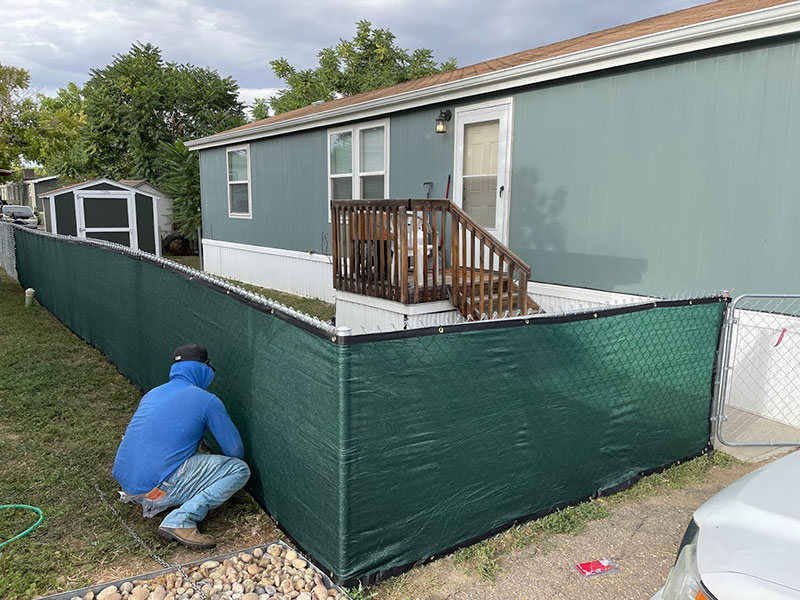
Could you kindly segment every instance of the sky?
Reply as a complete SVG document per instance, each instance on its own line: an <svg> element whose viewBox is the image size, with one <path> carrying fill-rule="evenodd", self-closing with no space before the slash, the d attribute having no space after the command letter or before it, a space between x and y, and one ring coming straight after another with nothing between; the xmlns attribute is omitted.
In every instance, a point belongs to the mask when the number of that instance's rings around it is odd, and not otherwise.
<svg viewBox="0 0 800 600"><path fill-rule="evenodd" d="M396 36L398 45L406 49L430 48L439 62L453 56L463 66L702 3L703 0L292 0L283 2L248 0L221 2L199 0L0 0L2 25L0 37L0 63L22 67L30 71L32 90L50 95L71 81L82 85L88 78L90 69L107 65L117 53L125 53L133 42L149 42L161 48L165 60L209 67L239 82L241 100L249 105L255 97L268 97L282 85L269 68L268 61L282 56L299 69L316 66L318 50L354 36L356 20L367 19L376 27L389 28Z"/></svg>

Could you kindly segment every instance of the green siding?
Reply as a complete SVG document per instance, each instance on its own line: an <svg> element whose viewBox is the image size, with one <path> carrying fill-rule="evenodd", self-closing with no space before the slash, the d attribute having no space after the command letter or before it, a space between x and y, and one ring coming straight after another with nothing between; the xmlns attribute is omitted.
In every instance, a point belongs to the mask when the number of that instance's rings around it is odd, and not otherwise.
<svg viewBox="0 0 800 600"><path fill-rule="evenodd" d="M201 193L203 210L203 235L210 239L301 251L330 252L330 226L328 221L326 180L327 174L326 141L324 129L250 142L252 219L228 218L228 211L226 154L224 147L200 151L201 181Z"/></svg>
<svg viewBox="0 0 800 600"><path fill-rule="evenodd" d="M495 94L514 97L509 237L511 248L532 265L534 280L585 287L654 294L665 294L736 287L736 291L795 291L800 271L794 256L794 225L800 221L800 54L797 41L784 39L760 46L746 46ZM325 129L251 142L253 220L227 218L225 149L201 150L201 174L205 236L213 239L298 250L330 251L327 213L327 167ZM454 119L445 134L434 134L434 120L440 109L470 105L490 98L485 96L390 115L390 195L395 198L425 196L424 181L433 182L432 197L443 197L454 164Z"/></svg>
<svg viewBox="0 0 800 600"><path fill-rule="evenodd" d="M433 108L428 108L392 115L390 122L390 190L392 198L425 198L424 182L432 182L431 198L445 198L448 174L452 176L454 161L454 120L448 122L448 132L444 134L436 134L434 130L436 116L442 108L449 108L454 112L454 106L437 106Z"/></svg>
<svg viewBox="0 0 800 600"><path fill-rule="evenodd" d="M736 287L736 291L797 291L800 269L794 253L795 227L800 220L800 66L797 42L784 41L768 47L749 48L534 89L515 95L510 235L511 247L533 266L533 279L571 285L657 294Z"/></svg>

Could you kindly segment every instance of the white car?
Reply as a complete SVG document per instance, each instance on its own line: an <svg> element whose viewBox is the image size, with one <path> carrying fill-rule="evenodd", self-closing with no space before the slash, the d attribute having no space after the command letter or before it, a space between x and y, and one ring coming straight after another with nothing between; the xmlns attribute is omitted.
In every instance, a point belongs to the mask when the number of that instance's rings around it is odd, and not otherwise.
<svg viewBox="0 0 800 600"><path fill-rule="evenodd" d="M38 218L30 207L21 205L3 205L0 214L0 219L5 222L10 222L19 224L29 228L34 228L38 227Z"/></svg>
<svg viewBox="0 0 800 600"><path fill-rule="evenodd" d="M670 572L665 585L651 600L800 600L800 453L794 453L752 472L721 491L697 510L684 536L675 565Z"/></svg>

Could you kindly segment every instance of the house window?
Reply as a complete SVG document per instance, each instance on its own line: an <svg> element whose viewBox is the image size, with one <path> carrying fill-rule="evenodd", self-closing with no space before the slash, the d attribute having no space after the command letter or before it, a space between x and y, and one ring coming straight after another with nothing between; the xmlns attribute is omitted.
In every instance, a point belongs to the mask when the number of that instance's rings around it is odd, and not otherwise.
<svg viewBox="0 0 800 600"><path fill-rule="evenodd" d="M383 199L389 196L388 165L388 121L379 121L328 131L329 169L328 173L329 183L329 200L366 199Z"/></svg>
<svg viewBox="0 0 800 600"><path fill-rule="evenodd" d="M250 169L249 146L245 145L227 149L228 197L229 217L236 218L251 218Z"/></svg>

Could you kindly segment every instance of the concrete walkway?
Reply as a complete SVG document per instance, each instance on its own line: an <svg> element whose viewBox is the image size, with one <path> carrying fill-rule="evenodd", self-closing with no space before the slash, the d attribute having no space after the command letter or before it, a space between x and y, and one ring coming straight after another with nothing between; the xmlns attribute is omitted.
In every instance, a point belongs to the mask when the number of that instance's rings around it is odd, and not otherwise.
<svg viewBox="0 0 800 600"><path fill-rule="evenodd" d="M718 439L713 440L716 447L740 460L747 462L760 462L773 459L794 450L798 446L770 446L769 442L797 442L800 446L800 429L746 411L731 407L726 407L727 420L723 425L722 434L727 441L751 443L760 442L766 444L757 446L728 446L721 443Z"/></svg>

